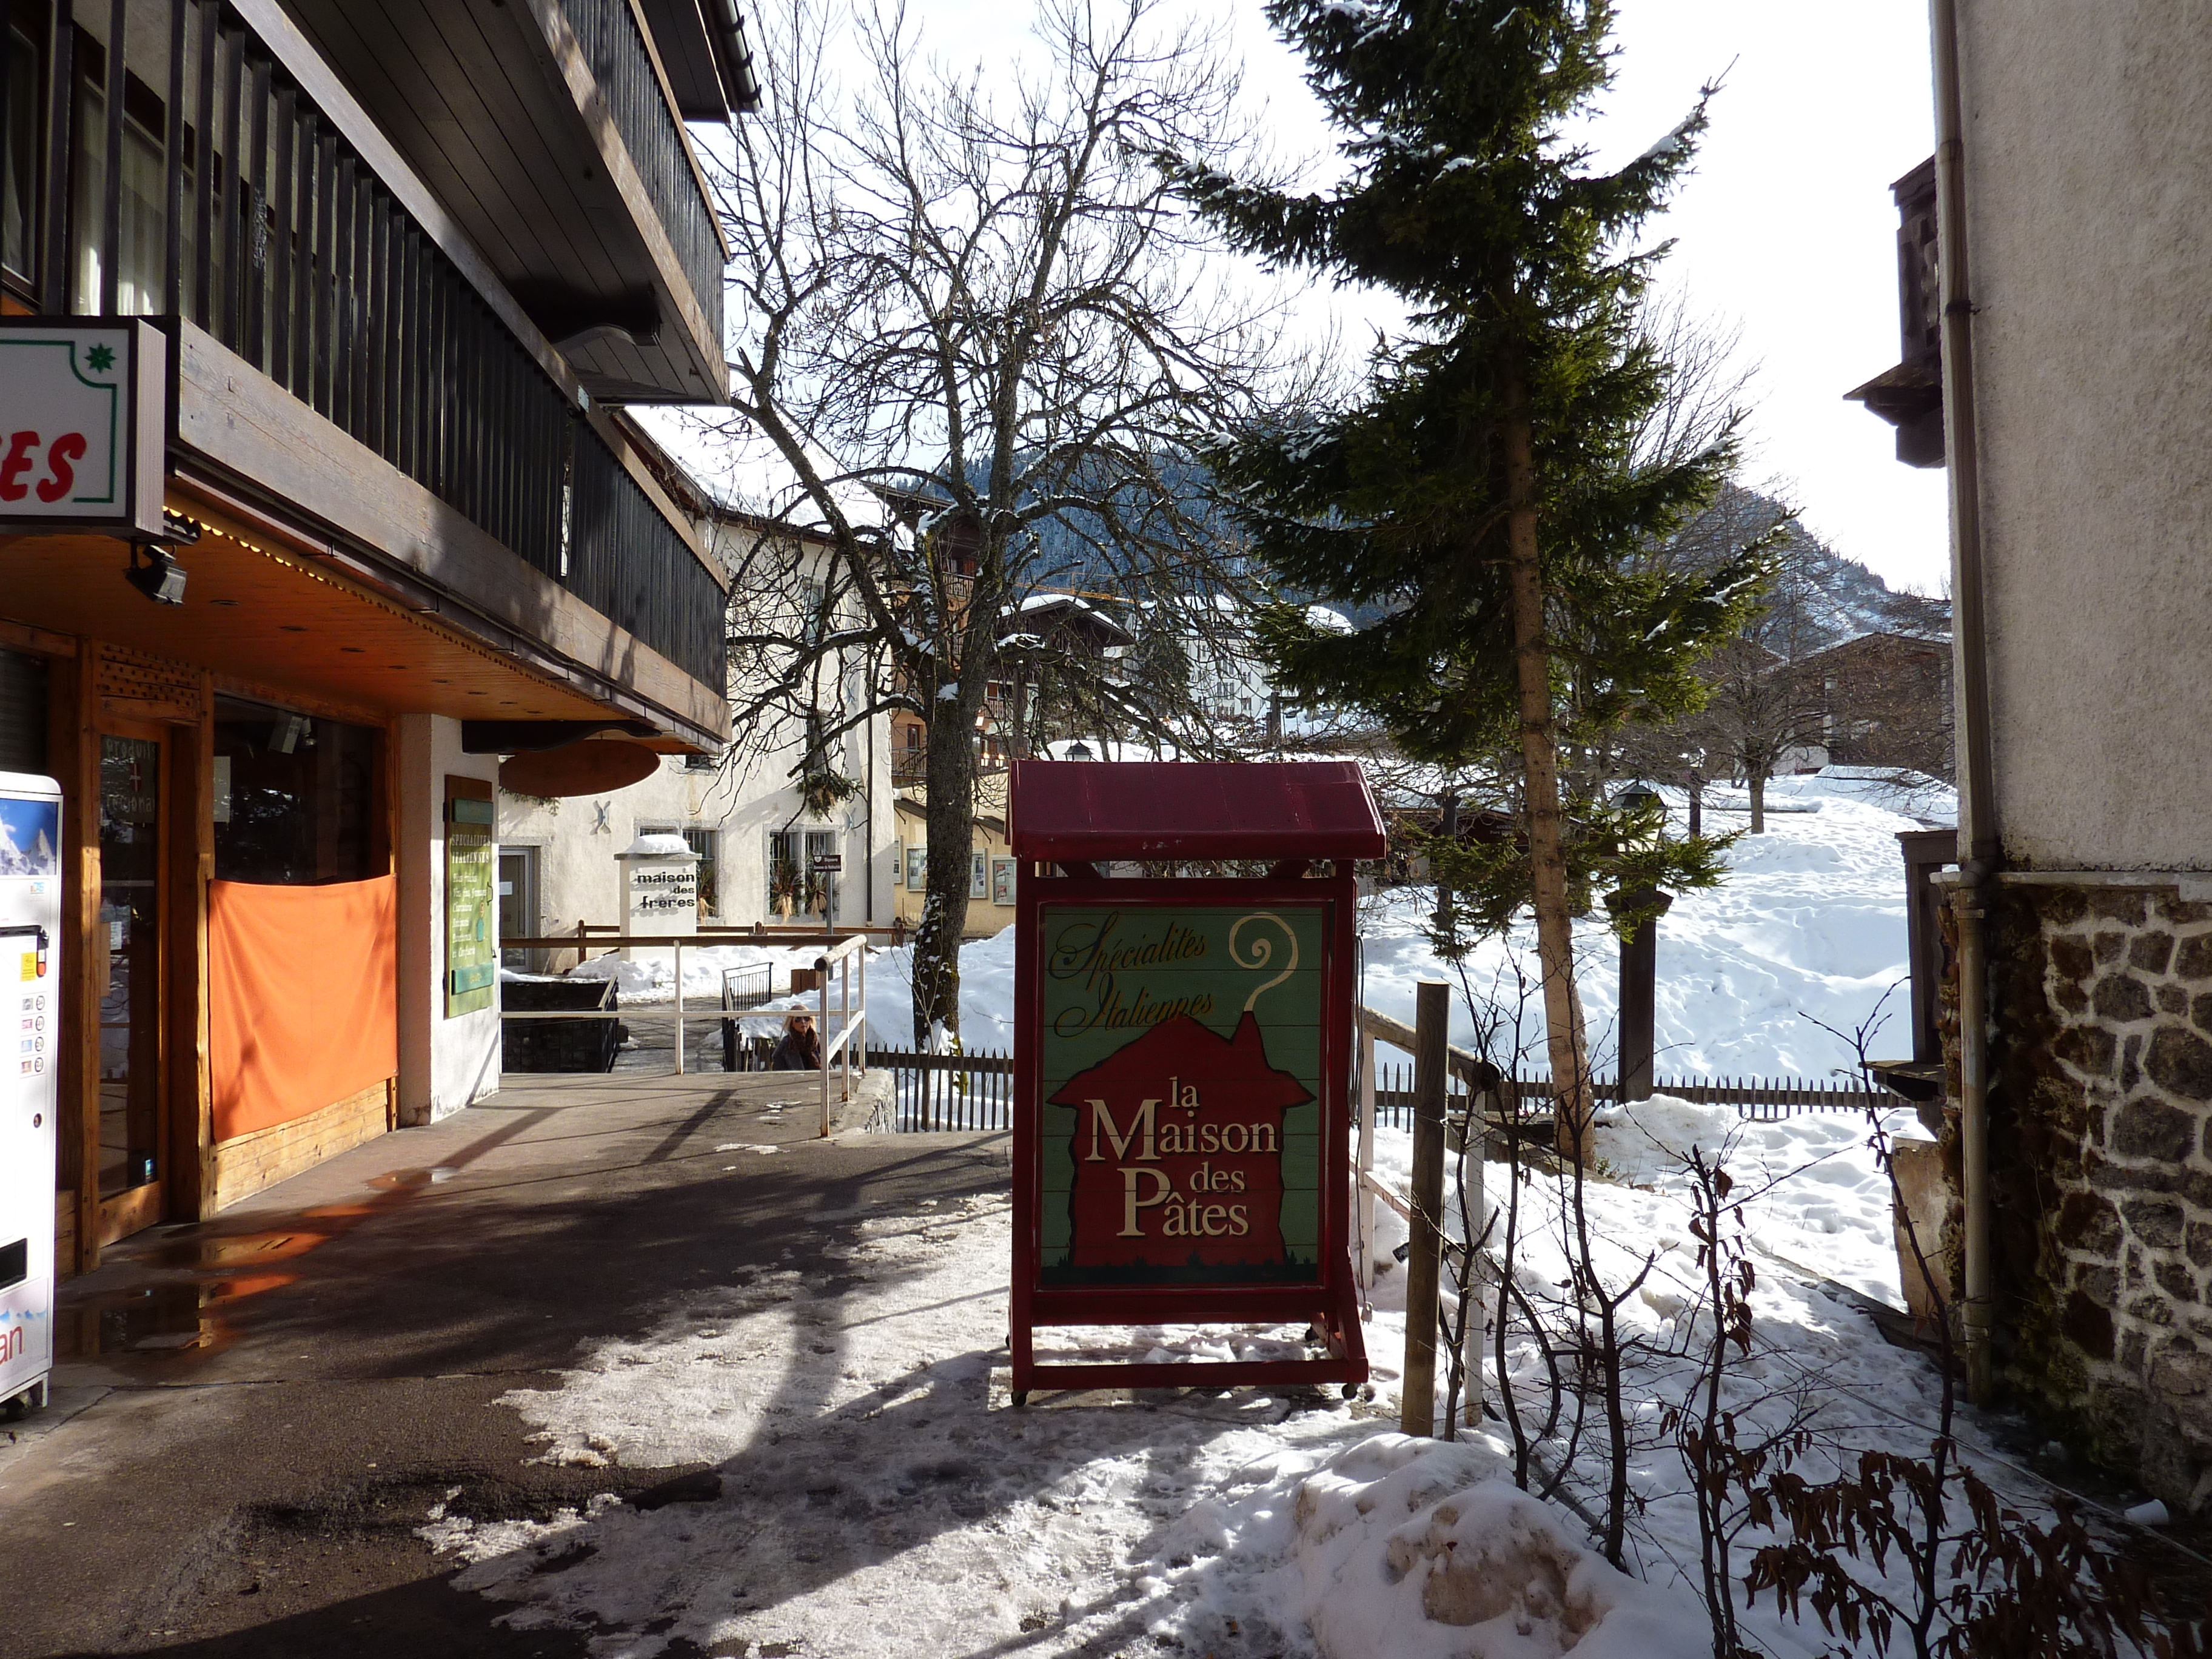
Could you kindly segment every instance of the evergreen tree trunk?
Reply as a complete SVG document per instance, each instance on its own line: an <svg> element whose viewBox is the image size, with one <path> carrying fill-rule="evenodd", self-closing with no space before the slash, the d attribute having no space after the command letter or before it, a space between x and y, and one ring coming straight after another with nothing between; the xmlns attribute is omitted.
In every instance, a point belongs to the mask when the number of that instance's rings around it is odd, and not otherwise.
<svg viewBox="0 0 2212 1659"><path fill-rule="evenodd" d="M1749 803L1749 834L1756 836L1765 833L1765 794L1768 776L1763 769L1753 769L1747 774L1747 782Z"/></svg>
<svg viewBox="0 0 2212 1659"><path fill-rule="evenodd" d="M1549 669L1534 486L1533 433L1525 416L1525 388L1512 382L1504 393L1509 413L1502 426L1507 505L1507 538L1532 885L1548 1052L1553 1081L1556 1139L1559 1151L1583 1160L1593 1105L1585 1066L1583 1018L1576 982Z"/></svg>
<svg viewBox="0 0 2212 1659"><path fill-rule="evenodd" d="M1434 931L1443 939L1452 939L1457 927L1449 867L1439 867L1437 860L1431 860L1435 887ZM1455 789L1443 796L1441 817L1440 834L1448 846L1456 848L1459 832L1459 796Z"/></svg>

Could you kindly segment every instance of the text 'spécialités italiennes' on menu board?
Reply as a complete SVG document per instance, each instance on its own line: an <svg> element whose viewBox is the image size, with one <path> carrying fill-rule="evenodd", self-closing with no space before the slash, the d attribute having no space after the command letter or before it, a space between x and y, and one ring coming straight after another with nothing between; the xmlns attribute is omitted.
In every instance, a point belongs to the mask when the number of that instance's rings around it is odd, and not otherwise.
<svg viewBox="0 0 2212 1659"><path fill-rule="evenodd" d="M1317 1283L1319 1268L1322 1001L1331 906L1318 902L1252 908L1231 906L1046 905L1042 908L1040 1283L1048 1286Z"/></svg>

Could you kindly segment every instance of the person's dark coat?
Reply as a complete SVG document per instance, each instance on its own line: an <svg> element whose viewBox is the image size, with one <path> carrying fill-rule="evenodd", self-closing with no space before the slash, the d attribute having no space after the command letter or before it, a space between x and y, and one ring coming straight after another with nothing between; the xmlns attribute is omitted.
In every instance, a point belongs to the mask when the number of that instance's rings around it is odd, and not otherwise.
<svg viewBox="0 0 2212 1659"><path fill-rule="evenodd" d="M804 1027L794 1025L787 1029L773 1053L770 1062L770 1070L820 1070L822 1064L822 1048L818 1033L810 1025Z"/></svg>

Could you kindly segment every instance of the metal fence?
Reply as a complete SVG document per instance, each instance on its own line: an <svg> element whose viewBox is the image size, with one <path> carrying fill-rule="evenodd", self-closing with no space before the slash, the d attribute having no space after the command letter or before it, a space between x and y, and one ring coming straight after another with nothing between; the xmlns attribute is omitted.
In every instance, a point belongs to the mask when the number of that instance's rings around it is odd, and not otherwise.
<svg viewBox="0 0 2212 1659"><path fill-rule="evenodd" d="M929 1054L902 1050L872 1049L867 1065L890 1069L894 1075L894 1106L885 1126L897 1132L1010 1129L1012 1123L1012 1058L996 1050L968 1054ZM1698 1103L1732 1105L1746 1120L1771 1122L1808 1112L1848 1112L1910 1104L1886 1091L1835 1086L1812 1078L1782 1077L1674 1078L1656 1079L1653 1091ZM1386 1127L1410 1128L1413 1115L1413 1066L1410 1061L1376 1065L1376 1121ZM1518 1079L1519 1097L1525 1105L1537 1107L1553 1093L1547 1076ZM1615 1097L1616 1085L1600 1080L1596 1091L1602 1101ZM1464 1092L1455 1085L1450 1110L1463 1111Z"/></svg>
<svg viewBox="0 0 2212 1659"><path fill-rule="evenodd" d="M886 1127L898 1133L955 1130L1007 1130L1012 1126L1012 1056L1000 1051L959 1054L931 1054L900 1050L871 1049L867 1066L890 1069L894 1078L894 1101Z"/></svg>

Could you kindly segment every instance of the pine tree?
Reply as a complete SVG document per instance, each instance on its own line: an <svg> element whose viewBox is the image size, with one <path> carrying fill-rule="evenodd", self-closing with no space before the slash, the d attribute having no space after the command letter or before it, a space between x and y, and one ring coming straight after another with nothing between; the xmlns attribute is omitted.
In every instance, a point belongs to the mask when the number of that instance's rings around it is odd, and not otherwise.
<svg viewBox="0 0 2212 1659"><path fill-rule="evenodd" d="M1270 0L1270 23L1308 59L1307 79L1341 137L1346 177L1333 191L1295 196L1163 158L1200 212L1266 263L1393 291L1409 308L1404 332L1376 344L1356 405L1313 410L1297 425L1246 434L1212 458L1243 529L1286 590L1380 617L1349 635L1319 634L1288 604L1263 617L1262 637L1292 693L1372 713L1413 757L1455 767L1517 753L1527 862L1562 1148L1579 1152L1592 1102L1571 946L1577 849L1563 823L1559 757L1564 716L1585 731L1694 705L1696 659L1738 620L1760 579L1756 550L1703 573L1670 570L1637 556L1709 499L1735 461L1732 418L1697 445L1639 446L1669 395L1669 365L1638 326L1638 306L1662 247L1638 250L1633 239L1690 162L1711 88L1674 130L1625 168L1599 173L1565 130L1609 84L1612 8L1602 0ZM1582 838L1585 866L1603 836Z"/></svg>

